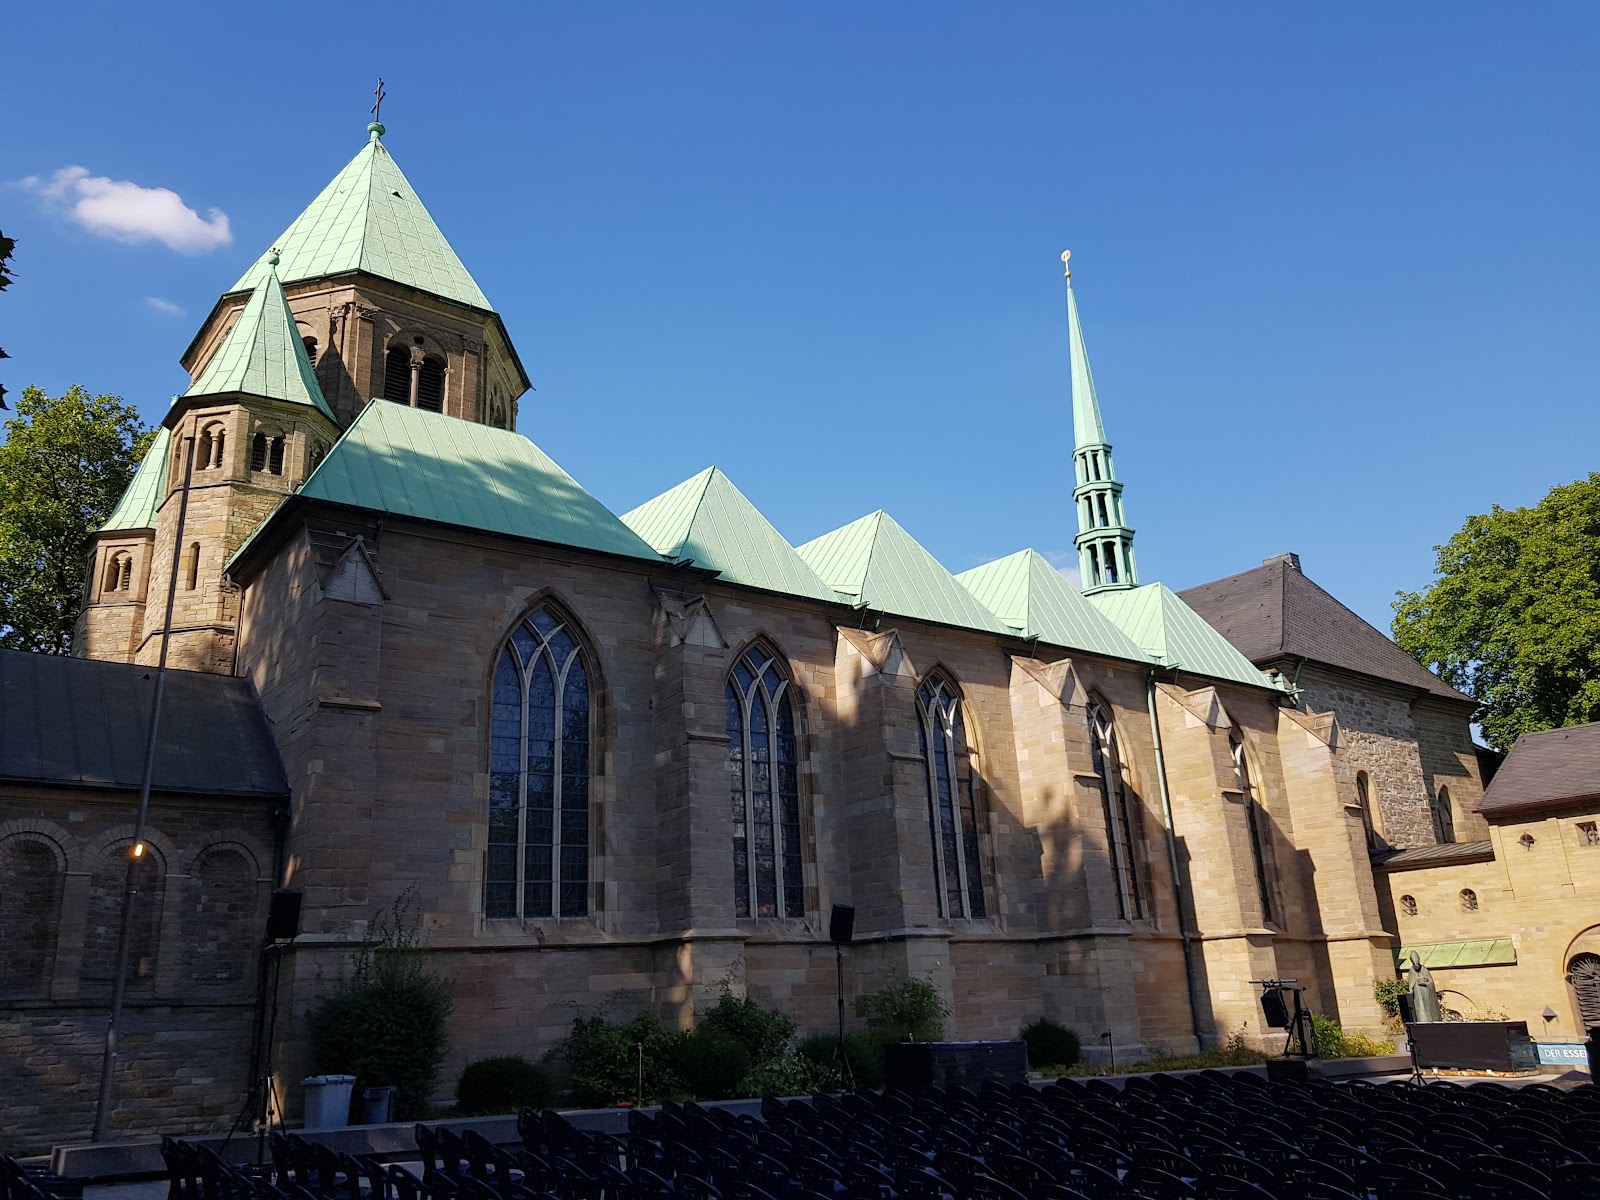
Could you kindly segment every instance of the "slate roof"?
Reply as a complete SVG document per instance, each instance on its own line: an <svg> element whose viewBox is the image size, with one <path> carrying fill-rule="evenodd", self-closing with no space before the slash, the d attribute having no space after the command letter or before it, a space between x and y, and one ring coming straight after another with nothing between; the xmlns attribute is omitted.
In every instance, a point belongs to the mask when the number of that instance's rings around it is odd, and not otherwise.
<svg viewBox="0 0 1600 1200"><path fill-rule="evenodd" d="M955 576L981 603L1021 636L1036 639L1064 648L1084 650L1146 664L1151 660L1142 650L1075 588L1037 551L1028 549L963 572Z"/></svg>
<svg viewBox="0 0 1600 1200"><path fill-rule="evenodd" d="M1477 809L1481 814L1500 815L1572 801L1600 798L1600 722L1524 734L1518 739L1487 787Z"/></svg>
<svg viewBox="0 0 1600 1200"><path fill-rule="evenodd" d="M1492 860L1494 856L1492 840L1432 844L1391 852L1375 860L1374 865L1386 871L1411 870Z"/></svg>
<svg viewBox="0 0 1600 1200"><path fill-rule="evenodd" d="M1309 579L1283 555L1254 569L1185 590L1180 597L1253 662L1261 664L1280 658L1302 658L1426 691L1445 698L1471 702L1471 698L1444 683L1377 630Z"/></svg>
<svg viewBox="0 0 1600 1200"><path fill-rule="evenodd" d="M483 310L493 311L489 302L446 239L376 134L273 244L280 254L279 279L292 282L360 271ZM230 293L255 288L270 271L269 250L229 289Z"/></svg>
<svg viewBox="0 0 1600 1200"><path fill-rule="evenodd" d="M141 785L150 708L154 693L155 668L62 656L0 650L0 781L136 789ZM247 680L208 673L168 670L153 781L155 791L220 796L282 798L290 794L287 778L253 689Z"/></svg>
<svg viewBox="0 0 1600 1200"><path fill-rule="evenodd" d="M879 510L796 548L799 555L827 585L849 602L890 614L1006 635L1010 631L887 513Z"/></svg>
<svg viewBox="0 0 1600 1200"><path fill-rule="evenodd" d="M711 467L621 516L621 520L662 555L673 560L691 559L695 566L715 570L728 581L782 593L836 602L841 598L823 582L773 526L718 468Z"/></svg>
<svg viewBox="0 0 1600 1200"><path fill-rule="evenodd" d="M188 397L242 393L312 407L335 420L321 390L278 278L270 272L255 287L240 315L201 374L184 394Z"/></svg>
<svg viewBox="0 0 1600 1200"><path fill-rule="evenodd" d="M159 428L118 503L99 531L103 532L154 528L162 496L171 433L165 426Z"/></svg>
<svg viewBox="0 0 1600 1200"><path fill-rule="evenodd" d="M1229 642L1163 584L1155 583L1133 588L1098 592L1087 598L1150 657L1167 666L1198 675L1260 687L1271 687L1264 675Z"/></svg>
<svg viewBox="0 0 1600 1200"><path fill-rule="evenodd" d="M374 398L303 485L297 496L470 529L661 562L661 556L529 440L518 433ZM270 516L233 557L238 560L272 520Z"/></svg>

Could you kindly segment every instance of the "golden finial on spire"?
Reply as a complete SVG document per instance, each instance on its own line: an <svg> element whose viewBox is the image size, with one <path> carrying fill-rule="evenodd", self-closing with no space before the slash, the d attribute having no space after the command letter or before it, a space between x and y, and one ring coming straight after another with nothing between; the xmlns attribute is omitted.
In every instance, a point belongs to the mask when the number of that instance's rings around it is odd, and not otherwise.
<svg viewBox="0 0 1600 1200"><path fill-rule="evenodd" d="M1070 268L1070 260L1072 253L1070 250L1066 250L1061 253L1060 259L1063 265L1065 278L1070 279L1072 274Z"/></svg>

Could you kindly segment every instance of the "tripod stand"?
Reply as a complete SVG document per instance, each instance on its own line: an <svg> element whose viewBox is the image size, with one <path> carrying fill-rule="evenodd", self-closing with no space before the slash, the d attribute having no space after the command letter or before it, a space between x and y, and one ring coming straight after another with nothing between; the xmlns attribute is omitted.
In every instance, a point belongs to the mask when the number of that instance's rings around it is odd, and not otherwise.
<svg viewBox="0 0 1600 1200"><path fill-rule="evenodd" d="M844 1032L844 998L842 942L835 941L836 961L837 1029L837 1036L833 1058L832 1067L844 1083L846 1090L852 1092L856 1091L856 1084L848 1056L845 1051Z"/></svg>
<svg viewBox="0 0 1600 1200"><path fill-rule="evenodd" d="M262 1166L266 1160L266 1144L275 1111L280 1128L284 1120L283 1100L277 1095L272 1062L277 1014L282 951L288 948L289 941L270 941L262 949L262 978L268 978L267 965L271 964L270 983L267 988L267 1017L264 1027L258 1023L258 1039L256 1051L252 1056L252 1083L243 1105L223 1143L223 1152L248 1119L254 1118L257 1123L256 1166Z"/></svg>

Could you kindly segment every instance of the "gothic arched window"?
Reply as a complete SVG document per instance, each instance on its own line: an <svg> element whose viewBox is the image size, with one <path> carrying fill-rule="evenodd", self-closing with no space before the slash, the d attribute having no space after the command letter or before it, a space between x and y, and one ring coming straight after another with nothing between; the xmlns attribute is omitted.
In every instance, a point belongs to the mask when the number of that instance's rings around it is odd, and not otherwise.
<svg viewBox="0 0 1600 1200"><path fill-rule="evenodd" d="M484 910L488 918L582 917L589 911L589 880L591 696L585 655L567 618L545 606L518 624L501 654L494 675L489 823Z"/></svg>
<svg viewBox="0 0 1600 1200"><path fill-rule="evenodd" d="M917 692L919 744L924 755L940 916L948 918L984 918L986 911L979 851L978 824L973 771L958 691L952 682L937 674L923 681Z"/></svg>
<svg viewBox="0 0 1600 1200"><path fill-rule="evenodd" d="M1356 776L1356 791L1369 851L1379 848L1381 843L1381 817L1371 791L1370 778L1367 772L1359 771Z"/></svg>
<svg viewBox="0 0 1600 1200"><path fill-rule="evenodd" d="M411 404L411 362L410 351L404 347L397 346L388 350L385 357L383 398L396 403L407 405Z"/></svg>
<svg viewBox="0 0 1600 1200"><path fill-rule="evenodd" d="M1582 1024L1585 1029L1600 1026L1600 956L1593 953L1580 953L1568 962L1567 977L1575 992Z"/></svg>
<svg viewBox="0 0 1600 1200"><path fill-rule="evenodd" d="M1263 922L1271 923L1276 919L1273 902L1268 861L1268 848L1265 836L1266 816L1254 791L1242 737L1235 730L1229 734L1229 745L1237 790L1242 794Z"/></svg>
<svg viewBox="0 0 1600 1200"><path fill-rule="evenodd" d="M1432 810L1434 829L1438 843L1453 843L1455 839L1453 807L1448 789L1441 786L1432 802Z"/></svg>
<svg viewBox="0 0 1600 1200"><path fill-rule="evenodd" d="M445 370L443 363L438 359L430 356L423 359L418 371L416 407L438 413L443 411Z"/></svg>
<svg viewBox="0 0 1600 1200"><path fill-rule="evenodd" d="M1138 919L1144 917L1142 891L1134 835L1136 827L1134 813L1122 771L1122 763L1114 725L1106 708L1092 700L1087 707L1093 770L1099 781L1119 918Z"/></svg>
<svg viewBox="0 0 1600 1200"><path fill-rule="evenodd" d="M728 764L733 832L733 870L737 917L804 917L804 897L796 726L789 682L777 659L765 649L753 647L739 658L725 687L725 727L729 739Z"/></svg>

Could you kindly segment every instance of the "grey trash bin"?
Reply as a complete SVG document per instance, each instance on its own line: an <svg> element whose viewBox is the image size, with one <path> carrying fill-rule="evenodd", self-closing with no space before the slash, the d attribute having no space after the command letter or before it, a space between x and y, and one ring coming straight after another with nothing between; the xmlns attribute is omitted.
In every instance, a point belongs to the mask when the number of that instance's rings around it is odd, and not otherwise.
<svg viewBox="0 0 1600 1200"><path fill-rule="evenodd" d="M303 1080L304 1098L304 1128L308 1130L340 1128L348 1126L351 1097L356 1078L351 1075L325 1075L309 1077Z"/></svg>
<svg viewBox="0 0 1600 1200"><path fill-rule="evenodd" d="M359 1115L357 1123L362 1125L385 1124L393 1122L395 1098L397 1089L393 1086L369 1087L360 1089L357 1107Z"/></svg>

